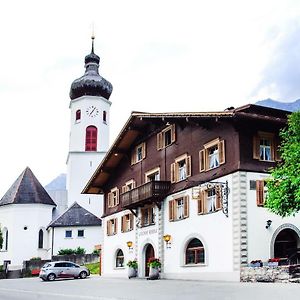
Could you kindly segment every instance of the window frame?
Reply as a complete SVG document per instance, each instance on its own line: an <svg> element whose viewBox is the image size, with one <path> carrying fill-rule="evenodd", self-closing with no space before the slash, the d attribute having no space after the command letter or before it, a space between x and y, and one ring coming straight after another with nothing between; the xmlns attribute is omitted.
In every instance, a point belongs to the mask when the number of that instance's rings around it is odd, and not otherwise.
<svg viewBox="0 0 300 300"><path fill-rule="evenodd" d="M186 246L185 251L185 257L184 262L185 266L194 266L199 265L199 266L207 264L206 263L206 259L205 248L203 243L199 238L195 237L191 239L190 239ZM188 257L187 252L189 251L193 251L194 253L194 263L188 263L187 261ZM200 242L202 246L194 247L190 247L189 249L189 246L193 240L197 240ZM197 257L198 259L198 254L197 256L198 251L199 253L203 252L203 262L198 262Z"/></svg>
<svg viewBox="0 0 300 300"><path fill-rule="evenodd" d="M120 268L124 268L124 254L123 250L119 248L116 252L115 261L115 268L119 269ZM121 261L121 263L122 264L118 265L118 259L122 260ZM118 255L121 251L122 255Z"/></svg>
<svg viewBox="0 0 300 300"><path fill-rule="evenodd" d="M131 165L132 165L136 164L140 162L146 158L146 142L143 142L134 147L134 148L131 154ZM142 155L139 157L139 153ZM141 151L139 152L139 148Z"/></svg>
<svg viewBox="0 0 300 300"><path fill-rule="evenodd" d="M65 238L69 239L73 238L72 230L68 230L70 229L66 230L65 231ZM67 232L70 233L70 236L67 236Z"/></svg>
<svg viewBox="0 0 300 300"><path fill-rule="evenodd" d="M80 238L85 238L85 230L83 229L78 229L77 232L77 237ZM84 233L81 235L79 235L79 231L80 232Z"/></svg>
<svg viewBox="0 0 300 300"><path fill-rule="evenodd" d="M86 127L85 142L85 150L86 152L97 151L98 135L98 129L97 127L93 125L90 125Z"/></svg>
<svg viewBox="0 0 300 300"><path fill-rule="evenodd" d="M199 152L199 171L202 172L210 171L219 167L226 162L225 151L226 150L225 145L225 140L219 139L221 138L217 138L203 145L203 150L202 148ZM215 147L219 148L218 149L218 165L216 166L210 167L209 152L210 148L211 149Z"/></svg>
<svg viewBox="0 0 300 300"><path fill-rule="evenodd" d="M136 188L136 181L134 179L130 179L132 180L127 181L123 187L122 185L121 192L122 194L127 192L135 188Z"/></svg>
<svg viewBox="0 0 300 300"><path fill-rule="evenodd" d="M81 109L77 109L79 110L76 110L75 115L75 123L79 123L81 120Z"/></svg>
<svg viewBox="0 0 300 300"><path fill-rule="evenodd" d="M192 161L191 156L186 153L176 158L174 163L171 164L171 183L176 183L185 180L192 175ZM179 163L181 162L184 161L185 163L185 173L186 173L184 178L180 178L180 172Z"/></svg>
<svg viewBox="0 0 300 300"><path fill-rule="evenodd" d="M117 230L118 220L117 218L112 218L108 220L107 221L107 236L112 236L117 234Z"/></svg>
<svg viewBox="0 0 300 300"><path fill-rule="evenodd" d="M174 143L176 142L176 126L175 124L171 124L162 130L157 134L157 150L161 150L168 147ZM171 139L169 144L166 144L166 135L169 131L170 133L170 137Z"/></svg>
<svg viewBox="0 0 300 300"><path fill-rule="evenodd" d="M121 232L125 233L133 230L134 219L134 215L131 213L127 213L121 217Z"/></svg>
<svg viewBox="0 0 300 300"><path fill-rule="evenodd" d="M253 159L258 160L264 162L270 162L281 161L281 159L278 146L279 145L279 141L276 137L275 133L259 131L253 136ZM263 159L261 159L260 152L261 145L260 141L262 140L269 140L270 142L270 158L269 160Z"/></svg>
<svg viewBox="0 0 300 300"><path fill-rule="evenodd" d="M103 123L106 124L107 124L107 111L103 110L102 117Z"/></svg>
<svg viewBox="0 0 300 300"><path fill-rule="evenodd" d="M108 208L110 208L115 207L119 205L119 191L118 187L114 187L107 195L107 202Z"/></svg>
<svg viewBox="0 0 300 300"><path fill-rule="evenodd" d="M41 229L39 230L38 239L38 249L44 249L44 233L43 229Z"/></svg>
<svg viewBox="0 0 300 300"><path fill-rule="evenodd" d="M170 200L168 206L169 204L169 222L178 221L185 219L189 217L189 196L187 195L182 195L184 196L179 196L174 199ZM182 215L180 216L178 216L178 205L179 201L182 201Z"/></svg>
<svg viewBox="0 0 300 300"><path fill-rule="evenodd" d="M223 198L222 191L222 186L221 184L217 184L213 186L207 186L201 189L199 195L197 202L197 211L198 215L201 215L215 213L222 210L223 208L223 201L222 196ZM208 192L214 189L215 191L215 208L212 212L207 210L208 206Z"/></svg>
<svg viewBox="0 0 300 300"><path fill-rule="evenodd" d="M155 225L155 214L154 209L155 209L153 205L151 206L141 208L141 227L146 227L150 226ZM145 214L147 211L147 223L143 221L145 221Z"/></svg>
<svg viewBox="0 0 300 300"><path fill-rule="evenodd" d="M158 179L155 179L155 181L159 181L160 179L160 167L155 167L157 168L154 168L146 172L145 173L145 183L151 182L153 180L150 180L149 176L153 175L158 174Z"/></svg>

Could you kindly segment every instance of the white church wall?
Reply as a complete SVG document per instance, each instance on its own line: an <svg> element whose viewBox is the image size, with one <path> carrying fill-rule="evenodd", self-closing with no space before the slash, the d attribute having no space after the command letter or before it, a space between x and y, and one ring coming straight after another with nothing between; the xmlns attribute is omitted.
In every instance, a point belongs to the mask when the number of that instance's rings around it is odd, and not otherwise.
<svg viewBox="0 0 300 300"><path fill-rule="evenodd" d="M48 235L44 234L44 238L43 249L38 249L39 230L43 229L45 233L45 229L52 219L52 206L40 204L22 204L18 205L15 204L11 205L7 205L0 208L0 217L2 226L7 228L9 233L8 236L8 252L0 252L0 260L11 260L11 265L22 265L23 261L35 257L41 257L41 259L47 259L50 257L51 253L48 241Z"/></svg>
<svg viewBox="0 0 300 300"><path fill-rule="evenodd" d="M87 254L92 253L96 245L99 245L103 243L103 232L100 226L71 226L69 227L54 227L54 232L53 255L57 255L59 250L69 248L74 249L78 247L84 248ZM72 230L72 237L66 237L66 230ZM84 237L78 237L78 230L84 230ZM50 234L52 238L52 230Z"/></svg>

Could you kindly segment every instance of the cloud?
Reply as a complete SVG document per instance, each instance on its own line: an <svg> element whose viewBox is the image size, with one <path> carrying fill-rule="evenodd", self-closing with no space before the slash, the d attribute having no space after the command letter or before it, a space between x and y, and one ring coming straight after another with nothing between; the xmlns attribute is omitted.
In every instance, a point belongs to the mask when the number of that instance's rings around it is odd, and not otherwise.
<svg viewBox="0 0 300 300"><path fill-rule="evenodd" d="M283 26L274 26L270 31L265 41L265 45L269 54L268 61L261 74L261 79L256 89L253 91L252 96L257 98L257 100L265 98L270 98L282 101L289 102L300 98L300 87L299 83L300 73L300 41L299 37L300 33L300 21L295 19L290 21Z"/></svg>

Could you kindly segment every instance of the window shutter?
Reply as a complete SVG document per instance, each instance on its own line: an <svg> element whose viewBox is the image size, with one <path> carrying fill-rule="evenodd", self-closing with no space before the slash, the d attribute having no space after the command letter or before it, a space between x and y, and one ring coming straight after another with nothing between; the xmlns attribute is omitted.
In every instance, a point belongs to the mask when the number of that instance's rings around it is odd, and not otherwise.
<svg viewBox="0 0 300 300"><path fill-rule="evenodd" d="M142 144L142 159L145 159L146 157L146 144L144 141Z"/></svg>
<svg viewBox="0 0 300 300"><path fill-rule="evenodd" d="M275 148L275 144L274 137L270 139L271 151L271 160L273 160L274 162L275 158L275 154L276 152Z"/></svg>
<svg viewBox="0 0 300 300"><path fill-rule="evenodd" d="M114 220L114 234L117 234L117 222L118 224L117 220L118 221L116 217Z"/></svg>
<svg viewBox="0 0 300 300"><path fill-rule="evenodd" d="M176 128L175 124L172 124L171 131L171 141L173 144L176 140Z"/></svg>
<svg viewBox="0 0 300 300"><path fill-rule="evenodd" d="M257 180L256 183L256 200L257 206L263 206L264 204L264 180Z"/></svg>
<svg viewBox="0 0 300 300"><path fill-rule="evenodd" d="M171 183L177 182L176 181L176 175L175 177L176 173L174 172L176 172L175 168L176 170L176 165L177 164L173 163L171 165Z"/></svg>
<svg viewBox="0 0 300 300"><path fill-rule="evenodd" d="M191 156L187 156L186 161L186 176L189 177L191 176Z"/></svg>
<svg viewBox="0 0 300 300"><path fill-rule="evenodd" d="M198 214L203 214L204 212L204 195L205 191L201 190L199 194L199 198L197 202L198 202Z"/></svg>
<svg viewBox="0 0 300 300"><path fill-rule="evenodd" d="M129 218L130 221L129 228L129 230L133 230L134 219L134 215L131 213L129 216L130 220Z"/></svg>
<svg viewBox="0 0 300 300"><path fill-rule="evenodd" d="M122 185L121 192L122 194L126 192L127 191L127 187L125 184L123 187Z"/></svg>
<svg viewBox="0 0 300 300"><path fill-rule="evenodd" d="M176 201L172 200L170 201L169 202L169 221L173 221L174 219L174 202Z"/></svg>
<svg viewBox="0 0 300 300"><path fill-rule="evenodd" d="M199 170L200 172L204 172L205 170L205 150L203 149L204 150L200 150L199 153Z"/></svg>
<svg viewBox="0 0 300 300"><path fill-rule="evenodd" d="M107 235L110 236L111 234L110 227L111 229L111 222L109 219L107 222Z"/></svg>
<svg viewBox="0 0 300 300"><path fill-rule="evenodd" d="M275 150L274 148L275 156L275 161L280 161L282 160L280 155L280 151L279 151L280 149L279 144L280 146L279 140L275 138L274 141L274 146Z"/></svg>
<svg viewBox="0 0 300 300"><path fill-rule="evenodd" d="M259 155L260 145L260 139L258 135L255 135L253 138L253 159L260 159L260 153Z"/></svg>
<svg viewBox="0 0 300 300"><path fill-rule="evenodd" d="M116 192L116 205L120 204L119 203L119 197L120 199L119 194L119 189L117 189Z"/></svg>
<svg viewBox="0 0 300 300"><path fill-rule="evenodd" d="M135 147L131 153L131 165L134 165L136 162L136 149Z"/></svg>
<svg viewBox="0 0 300 300"><path fill-rule="evenodd" d="M108 208L112 207L112 194L110 191L107 195L107 198Z"/></svg>
<svg viewBox="0 0 300 300"><path fill-rule="evenodd" d="M220 165L225 163L225 142L226 141L222 140L218 143L219 157L219 161Z"/></svg>
<svg viewBox="0 0 300 300"><path fill-rule="evenodd" d="M219 183L217 186L216 184L216 210L218 210L222 208L222 187Z"/></svg>
<svg viewBox="0 0 300 300"><path fill-rule="evenodd" d="M124 232L125 227L125 223L124 225L125 221L125 216L121 216L121 232Z"/></svg>
<svg viewBox="0 0 300 300"><path fill-rule="evenodd" d="M189 196L185 196L184 199L184 218L190 217L189 216Z"/></svg>
<svg viewBox="0 0 300 300"><path fill-rule="evenodd" d="M157 135L157 150L161 150L163 147L163 136L162 132L159 132Z"/></svg>

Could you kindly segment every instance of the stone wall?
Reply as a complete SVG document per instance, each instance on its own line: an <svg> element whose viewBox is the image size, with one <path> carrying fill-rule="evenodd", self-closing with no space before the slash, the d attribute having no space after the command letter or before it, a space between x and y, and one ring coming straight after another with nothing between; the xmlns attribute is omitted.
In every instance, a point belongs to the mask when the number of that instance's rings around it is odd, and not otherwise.
<svg viewBox="0 0 300 300"><path fill-rule="evenodd" d="M300 265L293 265L291 266L282 266L272 267L268 266L258 267L245 267L241 268L241 282L277 282L286 283L291 282L300 283Z"/></svg>

